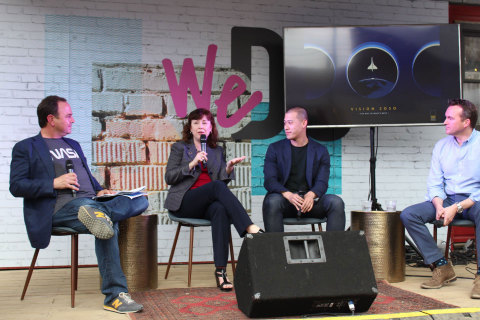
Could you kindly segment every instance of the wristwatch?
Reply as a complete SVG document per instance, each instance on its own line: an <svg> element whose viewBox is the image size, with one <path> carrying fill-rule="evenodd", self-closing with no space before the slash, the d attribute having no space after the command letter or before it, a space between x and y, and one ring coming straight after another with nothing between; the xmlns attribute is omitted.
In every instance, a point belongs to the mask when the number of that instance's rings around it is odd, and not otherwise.
<svg viewBox="0 0 480 320"><path fill-rule="evenodd" d="M459 214L463 212L464 210L464 209L461 205L461 204L457 202L456 204L457 208L457 213L459 213Z"/></svg>

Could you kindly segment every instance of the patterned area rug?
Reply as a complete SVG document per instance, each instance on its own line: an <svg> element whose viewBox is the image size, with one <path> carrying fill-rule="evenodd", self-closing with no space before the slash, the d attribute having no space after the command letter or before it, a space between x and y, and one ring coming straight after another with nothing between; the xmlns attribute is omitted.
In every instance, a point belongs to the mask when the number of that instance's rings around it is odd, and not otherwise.
<svg viewBox="0 0 480 320"><path fill-rule="evenodd" d="M214 287L208 288L186 288L174 289L154 290L132 293L132 298L144 305L144 312L129 315L132 320L173 319L177 320L196 319L250 319L238 309L234 292L222 292ZM451 305L420 295L397 288L390 285L383 281L379 281L378 284L379 293L369 310L366 314L378 314L408 312L424 310L455 308L456 306Z"/></svg>

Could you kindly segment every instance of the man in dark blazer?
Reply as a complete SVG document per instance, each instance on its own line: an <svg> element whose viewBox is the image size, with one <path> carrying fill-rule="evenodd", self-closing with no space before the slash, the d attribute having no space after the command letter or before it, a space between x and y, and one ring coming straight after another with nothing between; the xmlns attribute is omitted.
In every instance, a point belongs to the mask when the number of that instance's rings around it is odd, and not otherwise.
<svg viewBox="0 0 480 320"><path fill-rule="evenodd" d="M327 231L334 230L344 231L345 225L345 216L343 200L339 196L327 194L330 166L330 158L326 148L306 135L308 118L306 110L298 106L287 111L284 118L284 127L286 138L270 145L267 151L264 164L264 186L268 192L264 199L263 206L263 217L266 232L284 232L283 217L304 217L327 218Z"/></svg>
<svg viewBox="0 0 480 320"><path fill-rule="evenodd" d="M104 309L121 313L142 311L143 306L132 300L128 294L127 283L120 264L118 241L118 221L140 214L148 207L148 200L143 196L133 199L121 196L114 197L104 202L96 201L91 197L112 194L110 190L103 189L92 175L88 167L86 159L78 142L64 137L70 133L74 120L71 108L65 99L57 96L49 96L42 100L37 109L38 120L41 128L39 134L19 142L13 147L10 175L10 192L16 197L24 197L24 218L28 234L32 247L42 249L49 245L52 227L68 227L82 233L91 233L96 237L95 246L99 269L102 279L102 292L105 296Z"/></svg>

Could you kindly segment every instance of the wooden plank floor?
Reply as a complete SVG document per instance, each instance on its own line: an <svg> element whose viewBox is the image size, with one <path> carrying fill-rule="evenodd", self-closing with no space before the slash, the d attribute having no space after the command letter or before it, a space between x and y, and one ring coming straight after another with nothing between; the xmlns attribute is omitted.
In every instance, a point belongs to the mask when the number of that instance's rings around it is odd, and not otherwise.
<svg viewBox="0 0 480 320"><path fill-rule="evenodd" d="M70 308L70 269L39 269L34 271L25 299L21 302L20 297L28 270L0 271L0 320L16 320L21 319L38 320L50 319L55 320L100 320L129 319L129 316L103 310L103 295L100 291L100 279L98 268L79 268L78 290L75 299L75 308ZM171 267L168 279L164 279L166 267L161 265L158 269L159 289L166 288L172 288L187 287L187 266L180 265ZM213 265L201 265L193 265L192 280L192 287L211 287L216 285L213 275Z"/></svg>
<svg viewBox="0 0 480 320"><path fill-rule="evenodd" d="M80 268L79 273L79 286L76 295L76 306L72 309L70 305L70 269L45 269L35 270L24 301L19 300L27 272L26 270L8 270L0 271L0 319L5 320L15 319L42 320L46 319L59 320L101 320L128 320L128 316L102 310L103 302L103 297L99 289L99 274L97 268ZM406 281L392 284L398 287L440 300L461 307L480 307L480 300L473 300L469 298L472 283L473 275L465 270L465 266L454 266L460 279L448 286L438 290L423 290L419 286L431 272L425 268L415 268L407 267ZM187 266L172 266L168 279L164 281L165 266L158 266L159 289L187 287ZM215 280L213 276L213 265L203 264L193 266L192 286L199 287L215 287ZM467 267L474 268L477 266L472 264ZM230 266L228 271L231 275Z"/></svg>
<svg viewBox="0 0 480 320"><path fill-rule="evenodd" d="M469 264L467 265L460 265L454 266L455 272L457 276L457 280L439 289L424 289L420 288L420 284L430 278L432 274L429 268L414 268L406 266L406 276L405 281L391 284L399 288L436 299L440 301L464 308L480 308L480 299L471 299L470 295L475 275L471 273L476 273L477 265L475 264Z"/></svg>

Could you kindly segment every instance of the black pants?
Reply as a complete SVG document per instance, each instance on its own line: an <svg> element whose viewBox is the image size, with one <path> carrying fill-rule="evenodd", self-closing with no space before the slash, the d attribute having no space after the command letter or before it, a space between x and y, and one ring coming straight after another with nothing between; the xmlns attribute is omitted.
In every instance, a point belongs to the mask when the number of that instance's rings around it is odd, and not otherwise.
<svg viewBox="0 0 480 320"><path fill-rule="evenodd" d="M216 180L197 188L187 191L184 196L180 208L173 214L183 218L201 218L210 220L212 225L211 227L215 266L220 267L226 266L228 259L228 253L230 234L230 224L233 224L240 236L243 237L246 232L246 228L253 223L240 202L223 181Z"/></svg>
<svg viewBox="0 0 480 320"><path fill-rule="evenodd" d="M293 204L292 204L279 193L270 193L265 196L263 204L263 215L265 230L267 232L284 232L283 217L297 217L297 210ZM342 199L336 195L324 194L319 200L315 202L313 207L310 212L302 214L303 217L322 218L327 218L327 231L345 231L345 220L344 203Z"/></svg>

